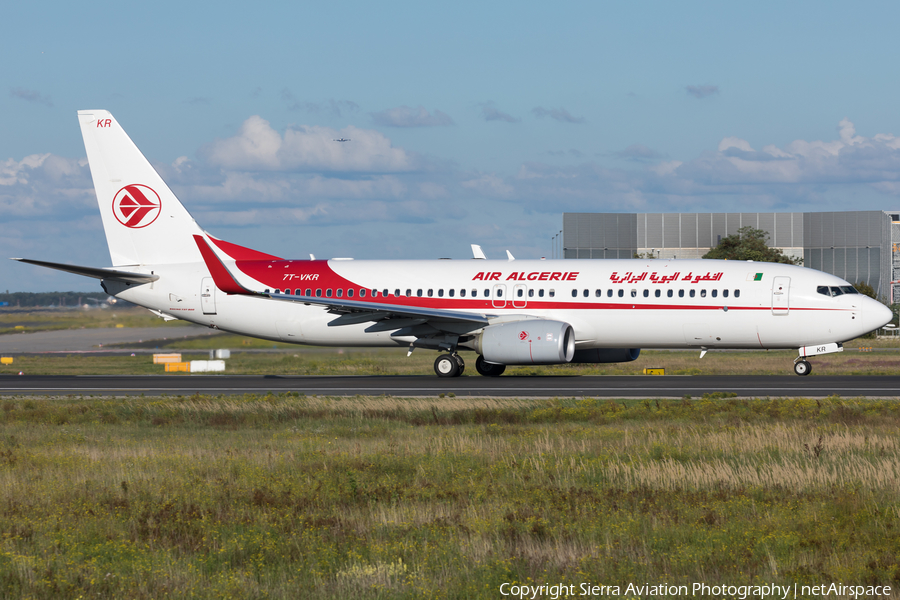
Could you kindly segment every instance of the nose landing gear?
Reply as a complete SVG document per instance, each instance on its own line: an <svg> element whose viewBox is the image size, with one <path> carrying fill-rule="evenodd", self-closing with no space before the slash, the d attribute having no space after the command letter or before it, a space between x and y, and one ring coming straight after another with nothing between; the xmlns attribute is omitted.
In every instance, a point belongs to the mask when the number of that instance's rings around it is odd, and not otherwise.
<svg viewBox="0 0 900 600"><path fill-rule="evenodd" d="M798 359L794 364L794 370L797 375L802 376L806 376L811 373L812 367L810 363L804 359L806 357L798 357Z"/></svg>

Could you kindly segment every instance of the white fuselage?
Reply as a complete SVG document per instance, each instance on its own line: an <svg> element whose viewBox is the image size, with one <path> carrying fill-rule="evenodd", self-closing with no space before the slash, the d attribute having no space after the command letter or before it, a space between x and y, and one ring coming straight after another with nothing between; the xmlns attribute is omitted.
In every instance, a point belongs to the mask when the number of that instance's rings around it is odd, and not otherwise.
<svg viewBox="0 0 900 600"><path fill-rule="evenodd" d="M574 329L578 348L791 348L846 341L883 325L891 317L887 307L857 292L834 295L820 291L850 287L849 283L829 274L796 266L770 263L702 260L632 260L534 260L328 261L286 260L225 262L229 270L248 290L337 298L483 314L506 320L534 318L568 322ZM391 336L391 332L365 333L370 323L328 326L337 317L324 307L258 296L228 295L216 289L204 263L145 266L160 277L153 283L113 289L118 297L181 319L240 334L274 340L315 345L368 346L393 346L409 344L413 338Z"/></svg>

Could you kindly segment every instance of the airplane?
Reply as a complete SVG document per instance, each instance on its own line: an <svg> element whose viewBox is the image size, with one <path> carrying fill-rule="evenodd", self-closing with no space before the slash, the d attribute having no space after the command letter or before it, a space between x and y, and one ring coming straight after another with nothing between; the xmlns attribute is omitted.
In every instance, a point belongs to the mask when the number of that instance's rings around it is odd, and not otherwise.
<svg viewBox="0 0 900 600"><path fill-rule="evenodd" d="M291 343L330 346L401 347L439 351L433 367L439 377L461 376L466 366L461 353L475 353L478 374L497 377L510 365L629 362L638 358L641 348L679 348L706 351L722 349L798 349L793 368L799 376L812 372L808 357L842 351L842 343L887 324L892 318L891 310L834 275L794 265L745 261L639 259L565 260L491 260L473 245L474 260L418 260L286 259L217 238L201 228L109 112L85 109L78 116L113 267L98 268L27 259L15 260L96 278L108 294L147 308L165 320L180 319L237 334Z"/></svg>
<svg viewBox="0 0 900 600"><path fill-rule="evenodd" d="M341 138L339 139L335 139L332 141L339 142L347 142L352 140L350 139L345 138Z"/></svg>

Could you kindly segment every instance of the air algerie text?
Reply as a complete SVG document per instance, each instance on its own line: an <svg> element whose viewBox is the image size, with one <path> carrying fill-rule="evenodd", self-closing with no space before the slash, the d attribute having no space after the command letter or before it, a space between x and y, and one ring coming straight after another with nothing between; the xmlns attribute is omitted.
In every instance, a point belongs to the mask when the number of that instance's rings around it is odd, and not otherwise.
<svg viewBox="0 0 900 600"><path fill-rule="evenodd" d="M504 280L531 281L576 281L580 272L513 272L504 278ZM500 281L503 275L502 272L478 272L472 279L473 281L477 280L488 281Z"/></svg>

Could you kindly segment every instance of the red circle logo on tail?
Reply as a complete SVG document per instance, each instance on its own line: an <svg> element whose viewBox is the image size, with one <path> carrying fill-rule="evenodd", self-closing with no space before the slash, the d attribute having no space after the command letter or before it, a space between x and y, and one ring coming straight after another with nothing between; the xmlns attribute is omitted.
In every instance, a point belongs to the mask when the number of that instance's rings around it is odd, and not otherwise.
<svg viewBox="0 0 900 600"><path fill-rule="evenodd" d="M115 195L112 205L113 213L118 221L129 228L143 228L154 222L161 213L161 200L156 192L148 186L140 184L131 184L124 187Z"/></svg>

